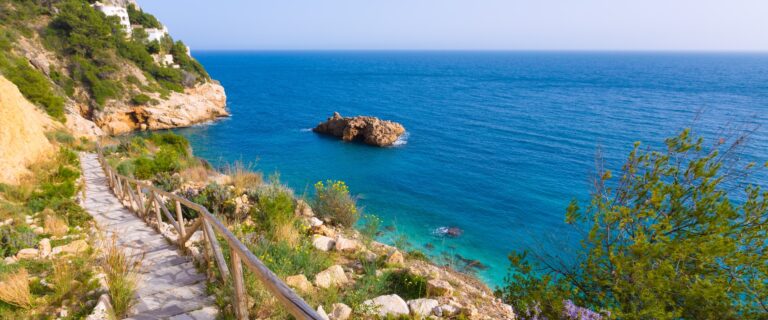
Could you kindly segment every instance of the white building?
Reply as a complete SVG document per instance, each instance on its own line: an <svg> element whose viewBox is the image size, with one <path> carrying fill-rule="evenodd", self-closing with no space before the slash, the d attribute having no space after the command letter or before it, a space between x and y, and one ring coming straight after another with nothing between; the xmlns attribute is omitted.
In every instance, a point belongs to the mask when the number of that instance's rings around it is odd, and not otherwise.
<svg viewBox="0 0 768 320"><path fill-rule="evenodd" d="M159 65L164 66L174 66L175 62L172 55L170 54L162 54L164 55L158 54L153 54L152 57L155 62Z"/></svg>
<svg viewBox="0 0 768 320"><path fill-rule="evenodd" d="M132 30L127 10L125 7L122 7L110 5L106 5L100 2L93 3L93 8L104 13L107 16L115 16L119 18L119 21L128 35L130 35Z"/></svg>
<svg viewBox="0 0 768 320"><path fill-rule="evenodd" d="M155 28L151 28L145 29L145 30L147 34L147 40L150 42L154 41L158 41L159 42L162 38L168 34L168 32L167 27L163 26L161 29Z"/></svg>

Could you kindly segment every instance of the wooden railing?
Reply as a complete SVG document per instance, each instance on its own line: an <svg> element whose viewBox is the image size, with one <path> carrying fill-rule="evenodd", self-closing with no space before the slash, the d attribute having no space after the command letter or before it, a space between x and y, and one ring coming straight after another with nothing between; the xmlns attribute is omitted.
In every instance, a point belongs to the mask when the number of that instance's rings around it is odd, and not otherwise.
<svg viewBox="0 0 768 320"><path fill-rule="evenodd" d="M194 233L201 229L206 247L206 256L209 262L212 257L220 271L221 280L225 282L229 279L233 280L234 298L233 305L237 319L248 319L247 301L243 277L243 263L252 272L289 313L298 319L306 319L319 320L324 319L269 269L213 215L204 207L177 195L166 192L146 183L121 175L107 163L102 148L98 147L98 159L106 175L109 185L117 197L124 202L128 202L128 206L142 218L146 220L152 218L156 219L159 227L163 217L174 227L178 235L178 244L181 249L186 249L186 244ZM182 215L182 207L186 207L198 213L198 217L187 226ZM231 273L224 256L223 251L217 236L223 238L231 254ZM175 206L175 217L165 205L172 201Z"/></svg>

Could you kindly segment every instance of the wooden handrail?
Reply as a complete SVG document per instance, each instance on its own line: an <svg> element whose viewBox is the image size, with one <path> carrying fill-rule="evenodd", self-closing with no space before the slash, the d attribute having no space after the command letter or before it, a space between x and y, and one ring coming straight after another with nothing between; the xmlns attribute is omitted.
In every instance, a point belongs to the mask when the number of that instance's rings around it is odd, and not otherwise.
<svg viewBox="0 0 768 320"><path fill-rule="evenodd" d="M179 196L138 180L121 175L107 163L100 143L97 147L98 160L105 173L110 187L120 200L130 202L130 208L145 219L151 218L153 212L156 216L158 230L163 215L177 231L180 247L186 250L186 243L197 229L201 229L206 243L213 253L213 258L219 268L223 282L232 277L235 297L233 306L238 319L244 320L248 318L242 266L243 264L254 274L273 296L277 298L290 314L299 319L323 320L323 318L266 266L217 218L208 211L205 207ZM186 228L181 213L182 205L198 213L198 218L192 224L190 228ZM224 239L231 254L232 272L230 272L221 249L217 235ZM164 205L172 200L176 206L177 220ZM146 191L146 204L141 200ZM135 193L131 185L135 186Z"/></svg>

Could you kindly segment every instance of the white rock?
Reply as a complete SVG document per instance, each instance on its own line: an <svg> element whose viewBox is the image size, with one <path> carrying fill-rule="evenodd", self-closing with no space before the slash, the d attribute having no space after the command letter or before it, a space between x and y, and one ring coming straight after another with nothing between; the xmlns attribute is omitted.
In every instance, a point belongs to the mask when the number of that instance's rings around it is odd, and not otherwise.
<svg viewBox="0 0 768 320"><path fill-rule="evenodd" d="M410 314L408 306L404 300L396 294L386 295L377 297L371 300L367 300L363 302L363 305L372 309L376 315L383 317L387 317L387 315L397 316Z"/></svg>
<svg viewBox="0 0 768 320"><path fill-rule="evenodd" d="M350 318L352 311L350 307L345 304L341 303L334 303L332 306L333 308L330 315L330 319L333 320L346 320Z"/></svg>
<svg viewBox="0 0 768 320"><path fill-rule="evenodd" d="M61 253L68 253L72 254L77 253L84 251L89 247L88 243L84 240L80 239L81 240L76 240L66 245L54 247L52 250L52 255L57 255Z"/></svg>
<svg viewBox="0 0 768 320"><path fill-rule="evenodd" d="M410 309L411 315L421 317L426 317L432 314L434 310L438 307L439 303L436 299L429 299L424 298L420 299L409 300L407 303Z"/></svg>
<svg viewBox="0 0 768 320"><path fill-rule="evenodd" d="M310 283L304 274L295 275L287 277L285 283L289 286L303 293L310 292L313 290L313 286L311 282Z"/></svg>
<svg viewBox="0 0 768 320"><path fill-rule="evenodd" d="M45 231L43 227L34 227L33 229L33 233L37 234L35 235L40 235L45 233Z"/></svg>
<svg viewBox="0 0 768 320"><path fill-rule="evenodd" d="M356 240L344 238L343 236L339 236L336 241L335 245L335 249L338 251L343 252L350 252L352 253L356 251L359 246L358 242Z"/></svg>
<svg viewBox="0 0 768 320"><path fill-rule="evenodd" d="M312 217L308 219L308 224L309 222L310 227L318 227L322 225L323 225L323 221L315 217Z"/></svg>
<svg viewBox="0 0 768 320"><path fill-rule="evenodd" d="M14 257L5 257L4 260L3 260L6 265L10 265L16 263L17 261L18 260Z"/></svg>
<svg viewBox="0 0 768 320"><path fill-rule="evenodd" d="M438 316L445 317L449 317L457 314L461 311L458 307L451 305L442 305L435 309L435 314Z"/></svg>
<svg viewBox="0 0 768 320"><path fill-rule="evenodd" d="M52 250L51 247L50 239L46 238L45 238L41 240L40 241L38 245L39 252L39 256L44 258L49 256L50 255Z"/></svg>
<svg viewBox="0 0 768 320"><path fill-rule="evenodd" d="M365 250L364 252L363 250L362 257L368 262L374 262L378 259L378 255L375 253L369 250Z"/></svg>
<svg viewBox="0 0 768 320"><path fill-rule="evenodd" d="M342 285L348 282L348 279L341 266L337 265L334 265L325 270L318 273L315 277L315 285L322 288L329 288L332 286L337 286Z"/></svg>
<svg viewBox="0 0 768 320"><path fill-rule="evenodd" d="M313 238L313 246L322 251L328 251L332 250L335 246L335 242L332 238L324 236L318 235L314 235Z"/></svg>
<svg viewBox="0 0 768 320"><path fill-rule="evenodd" d="M401 266L404 264L404 260L405 260L403 255L400 251L396 250L387 258L386 262L388 265L397 266Z"/></svg>
<svg viewBox="0 0 768 320"><path fill-rule="evenodd" d="M436 279L432 279L427 282L427 292L432 296L448 296L452 294L454 289L447 281L443 280Z"/></svg>
<svg viewBox="0 0 768 320"><path fill-rule="evenodd" d="M31 248L24 248L26 249L22 249L16 254L16 258L17 260L30 259L37 258L39 255L39 250Z"/></svg>
<svg viewBox="0 0 768 320"><path fill-rule="evenodd" d="M321 304L317 309L317 313L318 313L320 317L326 320L330 320L329 317L322 306Z"/></svg>

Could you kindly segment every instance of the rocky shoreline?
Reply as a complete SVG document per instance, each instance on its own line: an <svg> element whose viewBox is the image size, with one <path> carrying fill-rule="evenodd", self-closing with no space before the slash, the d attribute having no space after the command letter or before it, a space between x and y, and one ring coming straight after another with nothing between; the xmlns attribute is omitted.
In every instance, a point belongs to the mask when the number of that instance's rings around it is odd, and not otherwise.
<svg viewBox="0 0 768 320"><path fill-rule="evenodd" d="M360 141L373 146L384 147L393 145L401 135L405 134L405 128L401 124L391 121L384 120L374 117L366 116L342 117L338 112L334 112L333 116L322 122L313 128L313 132L321 134L329 135L340 138L345 142Z"/></svg>

